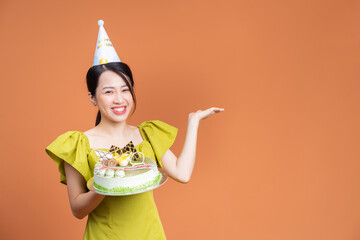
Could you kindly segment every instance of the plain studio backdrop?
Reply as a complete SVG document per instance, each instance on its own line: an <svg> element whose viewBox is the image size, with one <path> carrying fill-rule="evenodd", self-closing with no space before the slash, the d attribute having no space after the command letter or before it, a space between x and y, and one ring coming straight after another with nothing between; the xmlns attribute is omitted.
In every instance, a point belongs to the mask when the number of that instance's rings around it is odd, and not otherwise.
<svg viewBox="0 0 360 240"><path fill-rule="evenodd" d="M359 149L360 7L360 2L352 0L258 1L203 0L183 1L18 1L2 0L0 4L1 132L1 160L0 239L81 239L87 219L79 220L72 216L65 186L59 183L59 175L56 165L45 153L45 147L59 135L69 130L84 131L94 126L96 111L87 98L85 75L93 60L98 30L97 20L104 19L105 28L121 60L129 64L133 71L138 107L129 122L138 126L142 121L159 119L180 129L177 140L172 150L179 155L185 138L188 112L213 106L224 107L226 111L202 122L199 131L196 167L190 183L183 185L171 180L154 192L158 208L168 239L323 240L360 240L360 153Z"/></svg>

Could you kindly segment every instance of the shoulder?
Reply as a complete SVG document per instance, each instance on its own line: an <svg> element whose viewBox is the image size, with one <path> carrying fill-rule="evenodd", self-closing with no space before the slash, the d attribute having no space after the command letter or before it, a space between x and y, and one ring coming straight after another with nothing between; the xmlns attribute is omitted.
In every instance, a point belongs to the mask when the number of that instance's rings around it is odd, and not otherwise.
<svg viewBox="0 0 360 240"><path fill-rule="evenodd" d="M88 141L90 146L97 148L102 148L98 146L105 144L103 143L104 139L104 136L96 127L88 130L83 133L86 137Z"/></svg>
<svg viewBox="0 0 360 240"><path fill-rule="evenodd" d="M64 168L64 161L76 169L84 177L86 181L91 178L91 173L88 162L88 158L90 151L89 144L87 138L85 134L79 131L69 131L62 134L55 139L50 145L46 147L46 153L55 161L58 166L60 174L60 180L62 183L66 183L66 176Z"/></svg>
<svg viewBox="0 0 360 240"><path fill-rule="evenodd" d="M162 121L158 120L152 120L150 121L145 121L143 122L139 125L138 126L139 129L150 128L161 128L174 127Z"/></svg>
<svg viewBox="0 0 360 240"><path fill-rule="evenodd" d="M154 152L156 160L160 166L162 166L161 159L165 152L170 149L175 140L178 129L168 124L158 120L154 120L152 121L146 121L140 124L138 127L144 138L144 140L147 140L150 144Z"/></svg>
<svg viewBox="0 0 360 240"><path fill-rule="evenodd" d="M136 126L128 125L128 136L129 134L131 141L135 144L133 145L137 145L139 144L144 140L141 134L141 133L140 129Z"/></svg>
<svg viewBox="0 0 360 240"><path fill-rule="evenodd" d="M58 140L75 139L84 139L84 137L86 141L86 136L83 132L77 131L68 131L66 132L61 134L55 139Z"/></svg>
<svg viewBox="0 0 360 240"><path fill-rule="evenodd" d="M83 132L83 133L87 138L90 143L90 139L96 138L97 134L98 135L95 128L91 128L93 129L90 129L86 131Z"/></svg>
<svg viewBox="0 0 360 240"><path fill-rule="evenodd" d="M151 121L146 121L140 124L138 127L141 133L149 138L149 140L156 138L170 137L171 139L175 138L177 133L178 129L166 123L159 120L153 120Z"/></svg>
<svg viewBox="0 0 360 240"><path fill-rule="evenodd" d="M89 150L89 143L87 138L85 134L79 131L68 131L60 135L51 143L46 148L46 152L51 156L55 155L61 158L62 158L72 153L77 151L81 151L88 152Z"/></svg>

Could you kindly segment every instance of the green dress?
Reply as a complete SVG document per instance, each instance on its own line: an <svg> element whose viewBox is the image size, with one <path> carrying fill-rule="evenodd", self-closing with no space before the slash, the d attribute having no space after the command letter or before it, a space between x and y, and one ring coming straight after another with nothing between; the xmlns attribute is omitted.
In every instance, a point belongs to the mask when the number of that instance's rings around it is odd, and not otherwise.
<svg viewBox="0 0 360 240"><path fill-rule="evenodd" d="M127 196L106 196L93 212L89 214L85 232L84 239L88 240L127 239L125 240L154 239L166 239L154 200L153 191L149 191L144 193ZM57 163L60 174L60 181L66 185L66 178L64 170L64 160L71 165L88 181L93 175L94 165L99 160L94 150L90 147L88 138L84 133L77 131L70 131L61 135L46 148L46 153ZM157 120L144 122L138 126L143 139L143 142L136 146L136 150L142 152L145 156L156 160L159 167L162 167L161 158L166 151L170 148L174 141L177 133L177 129L160 121Z"/></svg>

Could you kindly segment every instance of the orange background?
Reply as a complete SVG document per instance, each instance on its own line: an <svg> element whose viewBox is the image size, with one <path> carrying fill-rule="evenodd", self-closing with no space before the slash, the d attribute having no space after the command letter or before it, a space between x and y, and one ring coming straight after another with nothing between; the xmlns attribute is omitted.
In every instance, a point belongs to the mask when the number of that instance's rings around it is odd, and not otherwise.
<svg viewBox="0 0 360 240"><path fill-rule="evenodd" d="M159 119L179 128L179 133L173 152L180 154L185 135L188 112L213 106L225 107L226 111L202 122L199 131L196 167L191 182L183 185L171 180L155 191L156 201L168 239L243 239L256 240L271 239L350 240L360 239L360 206L359 115L360 1L341 0L333 1L308 0L302 1L219 1L18 1L2 0L0 4L1 130L1 149L3 156L1 162L0 239L81 239L86 222L72 216L68 201L66 187L60 183L56 165L45 153L44 148L59 135L69 130L84 131L94 126L96 110L88 100L84 76L92 63L98 31L97 20L104 19L105 28L121 59L132 67L139 107L129 122L136 125L146 120Z"/></svg>

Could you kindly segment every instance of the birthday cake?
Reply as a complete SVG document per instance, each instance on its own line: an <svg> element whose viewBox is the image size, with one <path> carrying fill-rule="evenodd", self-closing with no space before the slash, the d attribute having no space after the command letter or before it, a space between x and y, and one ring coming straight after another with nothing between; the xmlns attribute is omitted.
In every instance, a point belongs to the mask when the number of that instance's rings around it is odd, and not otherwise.
<svg viewBox="0 0 360 240"><path fill-rule="evenodd" d="M95 164L94 171L93 187L99 192L121 194L127 194L145 191L147 189L157 185L160 181L163 175L159 172L155 161L145 157L141 152L137 152L132 142L121 149L115 146L111 146L109 152L98 150L95 151L100 160Z"/></svg>

